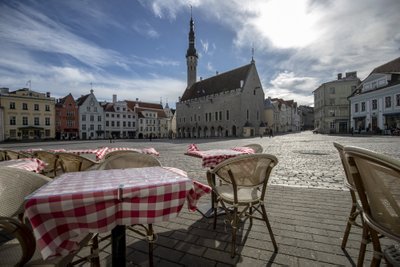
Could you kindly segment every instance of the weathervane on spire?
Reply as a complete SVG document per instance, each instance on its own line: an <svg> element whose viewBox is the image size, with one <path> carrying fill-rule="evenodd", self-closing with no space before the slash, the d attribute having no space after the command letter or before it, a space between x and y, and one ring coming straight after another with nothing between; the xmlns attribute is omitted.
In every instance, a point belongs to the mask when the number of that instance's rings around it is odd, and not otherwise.
<svg viewBox="0 0 400 267"><path fill-rule="evenodd" d="M92 82L90 82L91 88L90 92L93 93L93 89L92 84L93 86Z"/></svg>

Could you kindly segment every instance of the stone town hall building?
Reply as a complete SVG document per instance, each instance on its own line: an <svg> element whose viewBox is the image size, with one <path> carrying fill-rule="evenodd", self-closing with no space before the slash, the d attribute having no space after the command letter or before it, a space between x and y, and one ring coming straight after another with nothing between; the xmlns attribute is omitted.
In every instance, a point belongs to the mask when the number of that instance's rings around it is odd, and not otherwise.
<svg viewBox="0 0 400 267"><path fill-rule="evenodd" d="M194 23L192 17L190 21L189 42L189 46L186 54L187 64L187 88L176 104L176 113L177 137L183 138L204 137L227 137L235 136L242 137L257 136L265 129L265 125L262 119L264 99L264 92L256 68L254 59L249 64L209 78L196 81L197 75L197 65L198 55L195 48L195 42Z"/></svg>

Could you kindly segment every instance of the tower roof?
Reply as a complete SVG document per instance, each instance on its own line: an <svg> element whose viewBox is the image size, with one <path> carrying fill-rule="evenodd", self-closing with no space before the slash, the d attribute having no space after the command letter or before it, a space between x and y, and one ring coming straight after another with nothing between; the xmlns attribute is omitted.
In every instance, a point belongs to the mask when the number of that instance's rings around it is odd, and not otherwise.
<svg viewBox="0 0 400 267"><path fill-rule="evenodd" d="M193 56L197 58L198 58L197 52L195 46L195 40L194 23L193 19L191 16L190 23L189 40L189 46L187 50L186 57Z"/></svg>

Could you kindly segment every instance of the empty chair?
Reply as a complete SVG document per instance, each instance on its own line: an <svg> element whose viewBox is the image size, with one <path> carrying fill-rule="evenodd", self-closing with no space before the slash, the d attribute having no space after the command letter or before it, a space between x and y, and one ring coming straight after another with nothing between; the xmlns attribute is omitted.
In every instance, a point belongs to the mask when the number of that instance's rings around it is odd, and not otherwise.
<svg viewBox="0 0 400 267"><path fill-rule="evenodd" d="M57 155L60 162L61 168L64 173L67 172L74 172L85 171L94 168L98 163L94 161L76 154L69 153L63 152L57 152L56 155Z"/></svg>
<svg viewBox="0 0 400 267"><path fill-rule="evenodd" d="M123 154L128 153L128 154L131 153L139 153L139 152L131 150L116 150L114 151L113 151L106 153L105 158L106 159L115 155Z"/></svg>
<svg viewBox="0 0 400 267"><path fill-rule="evenodd" d="M10 150L3 150L3 152L5 156L5 160L10 160L24 158L28 158L33 157L33 155L27 152L18 151Z"/></svg>
<svg viewBox="0 0 400 267"><path fill-rule="evenodd" d="M352 225L359 226L357 227L362 227L362 217L361 220L361 224L357 223L356 219L362 211L361 203L358 202L356 193L357 191L352 177L350 173L349 167L344 155L344 150L343 152L344 147L340 144L336 142L332 142L334 146L338 151L341 161L345 174L345 178L344 184L349 190L352 200L352 204L346 227L343 238L341 246L343 249L345 248Z"/></svg>
<svg viewBox="0 0 400 267"><path fill-rule="evenodd" d="M214 209L214 229L216 225L217 215L217 209L219 205L225 210L227 218L232 227L231 257L235 257L236 243L236 235L239 219L243 217L250 218L251 224L253 218L264 221L268 229L270 237L274 247L274 251L277 252L278 248L272 231L264 204L264 200L266 192L267 185L272 169L277 165L278 161L275 156L267 154L252 154L248 155L242 155L223 161L207 172L208 183L213 189L216 195ZM215 181L216 176L224 181L221 185L217 185Z"/></svg>
<svg viewBox="0 0 400 267"><path fill-rule="evenodd" d="M245 147L248 147L253 149L254 151L254 153L262 153L263 151L263 147L259 144L247 144L249 145L245 145Z"/></svg>
<svg viewBox="0 0 400 267"><path fill-rule="evenodd" d="M43 174L49 177L56 177L57 175L57 170L61 170L59 169L61 168L58 155L52 152L39 150L41 151L35 151L33 154L34 157L39 159L47 163L46 167L42 170L42 174Z"/></svg>
<svg viewBox="0 0 400 267"><path fill-rule="evenodd" d="M134 168L148 167L157 166L162 166L158 159L150 155L131 151L125 151L125 153L120 153L107 158L101 163L99 165L96 169L100 170L115 169Z"/></svg>
<svg viewBox="0 0 400 267"><path fill-rule="evenodd" d="M22 214L24 209L25 197L50 181L51 179L42 175L20 169L5 167L0 167L0 187L2 190L0 194L0 229L3 238L7 236L6 240L3 239L0 248L0 266L66 266L71 263L76 252L63 257L58 257L48 260L43 260L40 253L36 248L36 241L29 225L23 220L18 219L18 217L22 218ZM82 246L87 244L93 235L89 234L84 236L79 244Z"/></svg>
<svg viewBox="0 0 400 267"><path fill-rule="evenodd" d="M363 209L362 215L364 220L363 229L363 241L370 237L372 241L374 252L374 256L370 266L376 266L380 264L382 252L380 241L378 233L396 242L400 242L400 161L369 150L356 147L346 146L344 149L345 156L350 168L349 169L358 193ZM358 265L362 267L366 248L366 242L361 243L358 261Z"/></svg>

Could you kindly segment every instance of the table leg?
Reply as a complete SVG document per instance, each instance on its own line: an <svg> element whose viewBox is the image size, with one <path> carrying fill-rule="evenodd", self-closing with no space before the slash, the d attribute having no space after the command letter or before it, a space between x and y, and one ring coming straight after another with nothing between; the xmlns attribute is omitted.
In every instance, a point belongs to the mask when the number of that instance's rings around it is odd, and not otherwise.
<svg viewBox="0 0 400 267"><path fill-rule="evenodd" d="M201 205L198 205L197 210L198 211L205 217L207 218L211 218L214 217L214 210L215 200L216 196L214 191L212 189L211 194L211 206L209 203ZM225 214L224 210L222 208L218 208L217 211L217 216ZM216 177L215 179L215 174L212 174L212 178L215 185Z"/></svg>
<svg viewBox="0 0 400 267"><path fill-rule="evenodd" d="M114 267L118 266L119 267L125 267L126 265L126 243L125 226L123 225L118 225L111 231L112 237L112 266Z"/></svg>

